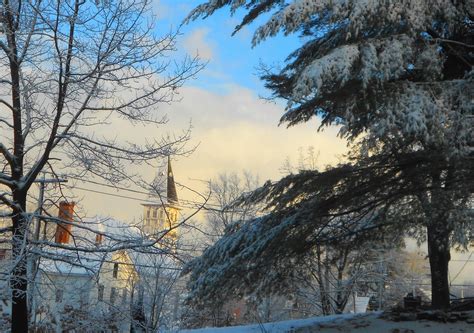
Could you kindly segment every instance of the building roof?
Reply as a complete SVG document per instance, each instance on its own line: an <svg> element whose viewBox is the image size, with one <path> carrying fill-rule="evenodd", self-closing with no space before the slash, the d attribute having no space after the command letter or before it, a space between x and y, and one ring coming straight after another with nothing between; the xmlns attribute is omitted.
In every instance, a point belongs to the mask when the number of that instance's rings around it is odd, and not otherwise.
<svg viewBox="0 0 474 333"><path fill-rule="evenodd" d="M169 154L168 157L168 162L167 183L167 198L169 203L172 204L172 203L177 204L179 202L177 194L176 187L172 170L172 168Z"/></svg>
<svg viewBox="0 0 474 333"><path fill-rule="evenodd" d="M167 169L166 178L163 171L158 172L154 180L152 185L152 189L149 194L147 201L142 203L143 206L173 206L174 208L178 208L179 202L171 163L170 156L168 156L167 165Z"/></svg>

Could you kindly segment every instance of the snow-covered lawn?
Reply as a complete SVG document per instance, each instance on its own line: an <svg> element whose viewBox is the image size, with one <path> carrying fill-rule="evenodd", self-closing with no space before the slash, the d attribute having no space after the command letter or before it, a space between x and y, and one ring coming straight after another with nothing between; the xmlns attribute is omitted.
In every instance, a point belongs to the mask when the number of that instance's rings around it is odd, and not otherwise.
<svg viewBox="0 0 474 333"><path fill-rule="evenodd" d="M443 323L426 320L406 321L395 322L379 318L380 313L372 313L368 314L360 314L356 315L350 314L319 317L305 319L239 326L215 328L207 328L191 330L182 330L178 333L275 333L311 333L315 332L332 333L474 333L474 325L463 321L452 323ZM471 311L471 319L474 315Z"/></svg>

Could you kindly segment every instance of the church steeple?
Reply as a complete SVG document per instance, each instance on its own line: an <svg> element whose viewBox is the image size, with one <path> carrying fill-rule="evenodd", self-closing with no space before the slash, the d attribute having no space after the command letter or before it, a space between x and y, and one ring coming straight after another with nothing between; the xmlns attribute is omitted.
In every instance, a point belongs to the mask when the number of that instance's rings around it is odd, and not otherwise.
<svg viewBox="0 0 474 333"><path fill-rule="evenodd" d="M170 158L169 154L168 156L168 164L167 185L167 198L169 203L172 204L178 204L178 198L173 174L172 169Z"/></svg>
<svg viewBox="0 0 474 333"><path fill-rule="evenodd" d="M166 233L162 240L169 240L175 243L178 238L178 223L180 207L173 173L172 169L170 156L168 156L168 164L166 177L163 177L164 175L162 171L155 180L156 195L151 195L147 202L141 204L144 208L143 223L142 231L150 237L154 237L154 235L159 235L161 238L164 231ZM166 198L164 198L164 181L166 181Z"/></svg>

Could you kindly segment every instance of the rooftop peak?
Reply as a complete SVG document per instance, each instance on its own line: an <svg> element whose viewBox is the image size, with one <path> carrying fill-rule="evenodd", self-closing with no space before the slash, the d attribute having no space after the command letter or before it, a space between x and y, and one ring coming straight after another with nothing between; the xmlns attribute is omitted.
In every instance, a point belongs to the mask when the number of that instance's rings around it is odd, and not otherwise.
<svg viewBox="0 0 474 333"><path fill-rule="evenodd" d="M176 187L175 183L172 169L170 156L168 154L168 162L167 183L167 198L169 203L173 203L177 204L179 202L177 194Z"/></svg>

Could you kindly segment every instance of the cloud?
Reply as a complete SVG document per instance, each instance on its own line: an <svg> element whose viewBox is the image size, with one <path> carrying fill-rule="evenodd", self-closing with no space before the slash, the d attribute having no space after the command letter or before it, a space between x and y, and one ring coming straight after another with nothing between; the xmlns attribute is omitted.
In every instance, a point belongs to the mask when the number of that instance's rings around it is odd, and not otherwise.
<svg viewBox="0 0 474 333"><path fill-rule="evenodd" d="M214 43L210 39L209 41L208 35L210 30L206 28L199 28L189 33L189 34L183 41L184 48L189 54L193 55L198 54L202 60L210 60L215 58L216 51L214 51L216 47Z"/></svg>
<svg viewBox="0 0 474 333"><path fill-rule="evenodd" d="M287 129L285 125L278 126L279 120L284 111L282 106L261 100L250 90L237 86L230 87L227 93L219 94L196 87L182 87L181 94L182 100L178 103L163 108L170 120L168 124L170 128L178 129L186 126L191 118L193 127L191 144L200 144L191 156L177 160L174 166L176 177L183 182L193 179L208 180L223 172L239 172L245 169L259 175L262 180L270 179L275 180L282 176L280 171L287 157L296 165L299 158L299 148L313 146L316 151L320 151L319 162L320 167L338 162L338 158L347 151L346 142L337 137L338 128L329 128L323 132L316 132L319 125L318 119Z"/></svg>
<svg viewBox="0 0 474 333"><path fill-rule="evenodd" d="M185 86L180 91L181 102L159 105L156 111L160 115L167 114L169 120L167 124L154 129L145 129L140 125L133 126L123 121L117 122L115 128L120 129L122 139L132 142L149 142L169 133L178 134L192 122L193 129L189 147L198 145L197 149L188 157L175 157L173 163L174 173L177 181L200 192L205 192L207 186L203 181L209 180L224 172L240 172L245 169L257 174L262 181L269 179L276 180L282 176L281 169L287 157L296 165L298 161L300 147L306 148L311 146L320 151L319 166L336 163L339 156L347 150L345 141L337 137L337 128L330 128L323 132L317 132L318 120L314 120L288 129L284 126L278 126L279 119L284 110L282 106L260 100L253 91L236 85L228 87L225 93L214 93L199 87ZM98 214L111 216L128 221L141 218L142 210L139 202L115 197L110 197L77 191L78 196L85 195L81 205L88 211L88 215ZM149 166L133 170L151 182L157 171ZM190 200L199 200L195 194L182 188L178 188L180 198Z"/></svg>

